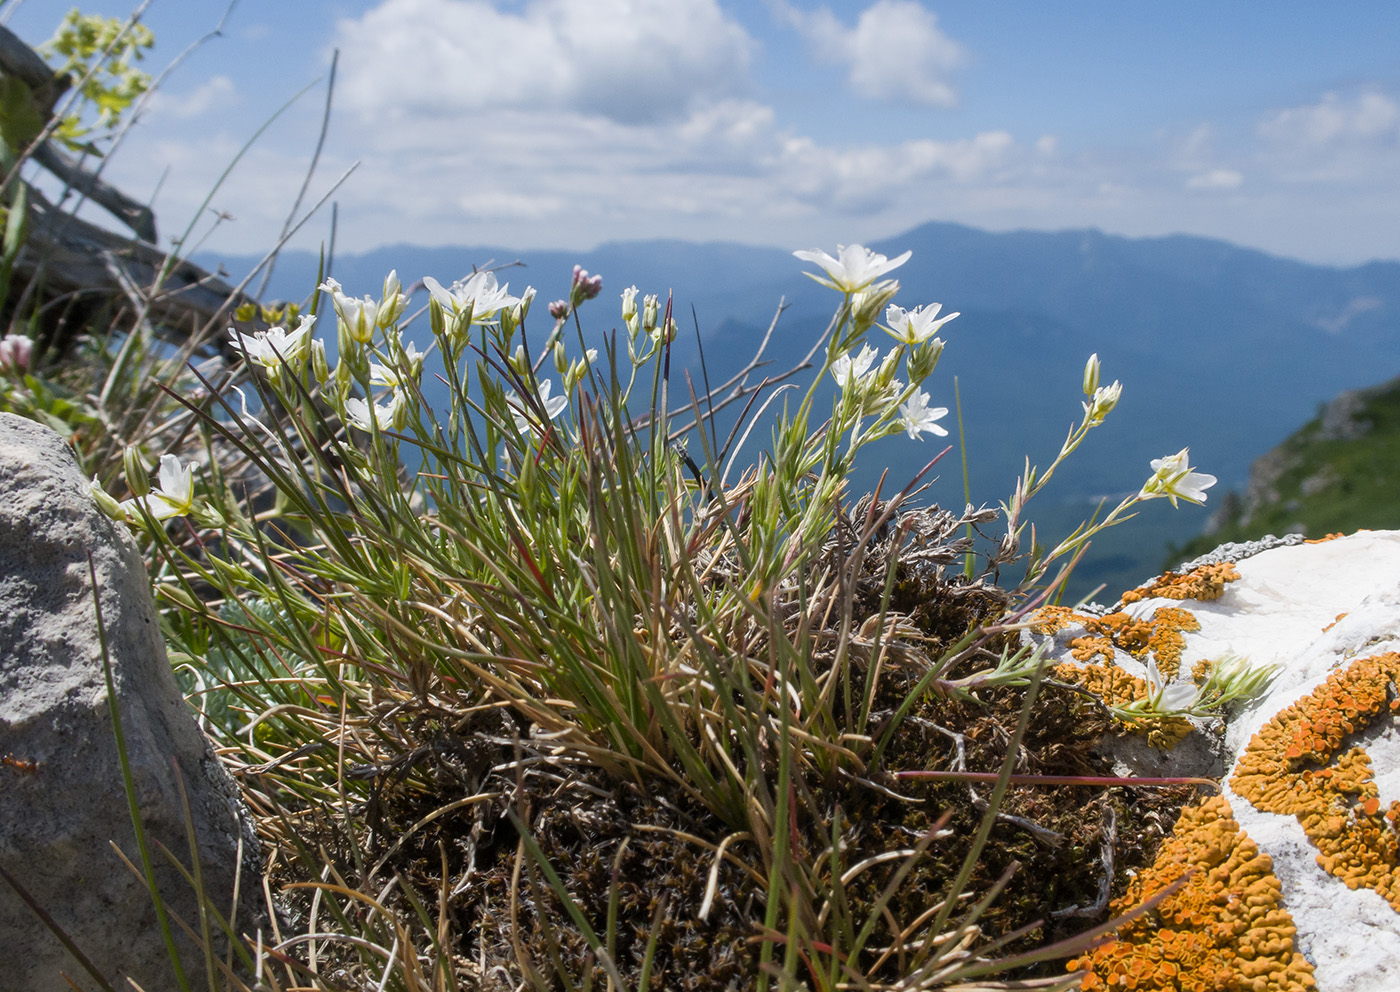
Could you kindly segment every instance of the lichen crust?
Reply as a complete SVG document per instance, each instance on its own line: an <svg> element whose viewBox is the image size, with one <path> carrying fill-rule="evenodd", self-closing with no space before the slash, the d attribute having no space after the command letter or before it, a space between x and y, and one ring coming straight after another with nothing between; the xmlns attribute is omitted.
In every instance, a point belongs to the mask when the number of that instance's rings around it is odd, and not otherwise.
<svg viewBox="0 0 1400 992"><path fill-rule="evenodd" d="M1281 884L1272 872L1272 862L1238 826L1224 797L1215 796L1183 810L1170 839L1163 845L1152 867L1134 879L1125 893L1111 905L1113 914L1126 913L1185 876L1185 884L1144 914L1120 927L1114 939L1067 963L1070 971L1083 970L1082 990L1152 990L1156 992L1303 992L1316 987L1312 966L1295 946L1296 927L1281 903Z"/></svg>
<svg viewBox="0 0 1400 992"><path fill-rule="evenodd" d="M1360 746L1345 747L1346 739L1400 709L1395 687L1400 680L1400 654L1389 652L1359 659L1329 675L1321 686L1275 715L1256 733L1240 758L1230 783L1235 792L1261 811L1295 816L1318 851L1317 864L1352 889L1367 888L1380 894L1396 912L1400 912L1400 837L1397 833L1400 801L1381 802L1369 754Z"/></svg>

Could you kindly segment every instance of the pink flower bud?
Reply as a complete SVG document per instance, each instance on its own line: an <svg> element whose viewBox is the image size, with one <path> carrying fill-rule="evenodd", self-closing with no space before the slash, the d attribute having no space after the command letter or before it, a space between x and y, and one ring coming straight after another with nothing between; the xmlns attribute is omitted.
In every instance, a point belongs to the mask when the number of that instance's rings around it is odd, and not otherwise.
<svg viewBox="0 0 1400 992"><path fill-rule="evenodd" d="M28 372L31 366L34 341L26 335L7 335L0 339L0 372L11 372L21 375Z"/></svg>

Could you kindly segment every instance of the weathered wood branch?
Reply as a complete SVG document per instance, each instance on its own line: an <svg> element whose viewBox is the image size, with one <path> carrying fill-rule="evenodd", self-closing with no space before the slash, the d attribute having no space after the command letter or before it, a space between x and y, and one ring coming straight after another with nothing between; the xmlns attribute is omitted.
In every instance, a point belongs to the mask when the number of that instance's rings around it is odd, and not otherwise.
<svg viewBox="0 0 1400 992"><path fill-rule="evenodd" d="M167 272L167 254L157 246L156 220L150 207L118 190L52 141L45 140L29 150L29 158L64 184L108 212L137 236L132 239L77 217L54 204L30 184L27 189L28 229L25 242L15 262L11 298L0 303L13 309L22 284L30 305L47 314L44 322L54 333L50 343L63 353L83 315L124 310L175 338L186 339L206 327L220 327L234 307L251 300L218 277L186 261L175 260ZM34 107L44 121L52 121L56 102L74 85L70 76L55 72L33 49L0 25L0 74L16 78L31 91Z"/></svg>
<svg viewBox="0 0 1400 992"><path fill-rule="evenodd" d="M76 304L81 310L92 310L119 296L132 308L144 310L146 319L175 337L187 338L204 327L227 320L233 308L250 300L222 279L187 261L176 260L164 278L157 279L166 263L166 253L153 245L125 237L59 210L37 191L29 190L29 232L15 263L15 275L23 282L38 285L44 300Z"/></svg>

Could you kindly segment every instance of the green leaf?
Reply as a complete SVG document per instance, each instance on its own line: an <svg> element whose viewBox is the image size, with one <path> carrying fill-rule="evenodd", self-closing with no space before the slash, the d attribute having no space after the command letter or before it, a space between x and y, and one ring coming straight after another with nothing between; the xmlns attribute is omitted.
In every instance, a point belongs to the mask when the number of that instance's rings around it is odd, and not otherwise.
<svg viewBox="0 0 1400 992"><path fill-rule="evenodd" d="M32 91L24 82L13 76L0 76L0 135L16 152L27 146L42 130L45 125L45 118L35 105Z"/></svg>

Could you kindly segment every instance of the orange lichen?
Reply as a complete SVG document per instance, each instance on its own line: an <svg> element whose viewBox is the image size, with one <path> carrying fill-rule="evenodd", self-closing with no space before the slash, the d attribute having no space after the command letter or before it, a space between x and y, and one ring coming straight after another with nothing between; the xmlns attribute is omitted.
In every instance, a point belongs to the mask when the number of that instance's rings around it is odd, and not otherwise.
<svg viewBox="0 0 1400 992"><path fill-rule="evenodd" d="M1124 604L1155 597L1182 600L1186 599L1213 600L1222 596L1226 583L1239 579L1240 575L1232 562L1224 561L1213 564L1204 565L1183 574L1168 572L1147 585L1125 593L1122 598Z"/></svg>
<svg viewBox="0 0 1400 992"><path fill-rule="evenodd" d="M1337 614L1333 621L1323 628L1324 633L1331 630L1339 622L1349 614L1345 610L1344 612Z"/></svg>
<svg viewBox="0 0 1400 992"><path fill-rule="evenodd" d="M1272 861L1239 829L1226 800L1218 795L1183 811L1171 838L1164 844L1152 867L1137 877L1110 909L1116 914L1125 913L1191 871L1184 886L1143 915L1119 928L1117 938L1068 963L1069 971L1084 970L1083 992L1109 989L1208 992L1301 992L1316 987L1311 964L1293 947L1296 929L1290 916L1280 905L1281 885L1272 872Z"/></svg>
<svg viewBox="0 0 1400 992"><path fill-rule="evenodd" d="M1150 687L1144 679L1137 678L1116 665L1091 664L1081 667L1063 662L1052 670L1055 678L1085 688L1109 705L1123 705L1150 697ZM1194 729L1190 721L1180 717L1135 720L1130 726L1146 732L1149 745L1169 751Z"/></svg>
<svg viewBox="0 0 1400 992"><path fill-rule="evenodd" d="M1077 614L1069 607L1053 605L1040 608L1029 619L1030 628L1038 633L1053 634L1077 622L1082 622L1085 618L1081 615Z"/></svg>
<svg viewBox="0 0 1400 992"><path fill-rule="evenodd" d="M1143 658L1150 650L1162 675L1169 679L1177 675L1185 642L1182 632L1200 630L1199 621L1188 610L1172 607L1159 607L1150 619L1135 618L1124 612L1117 612L1101 617L1079 617L1090 636L1070 641L1071 652L1077 660L1088 661L1096 654L1103 655L1106 661L1113 658L1112 646L1118 647L1136 658Z"/></svg>
<svg viewBox="0 0 1400 992"><path fill-rule="evenodd" d="M1230 785L1262 811L1295 815L1319 853L1317 863L1352 889L1364 887L1376 891L1400 913L1400 848L1395 825L1400 803L1392 803L1383 813L1368 754L1359 746L1340 752L1344 739L1368 726L1379 715L1400 709L1393 686L1400 680L1400 654L1387 653L1358 660L1334 674L1310 694L1277 714L1255 735L1239 761Z"/></svg>
<svg viewBox="0 0 1400 992"><path fill-rule="evenodd" d="M1144 658L1150 651L1163 678L1172 679L1178 674L1185 641L1182 632L1200 630L1199 622L1188 610L1174 607L1158 607L1150 619L1134 617L1122 611L1099 617L1077 613L1064 607L1045 607L1033 614L1029 621L1032 629L1042 633L1056 633L1073 625L1083 627L1085 634L1068 640L1069 654L1084 667L1064 663L1056 668L1057 677L1087 689L1110 705L1123 705L1150 697L1150 688L1146 681L1129 674L1114 663L1116 651L1120 649L1137 658ZM1146 732L1149 744L1169 750L1192 731L1192 724L1184 718L1137 720L1133 728Z"/></svg>
<svg viewBox="0 0 1400 992"><path fill-rule="evenodd" d="M1320 538L1310 539L1305 539L1305 544L1318 544L1327 542L1341 538L1347 535L1341 532L1329 533ZM1358 530L1358 533L1366 532L1363 530Z"/></svg>

